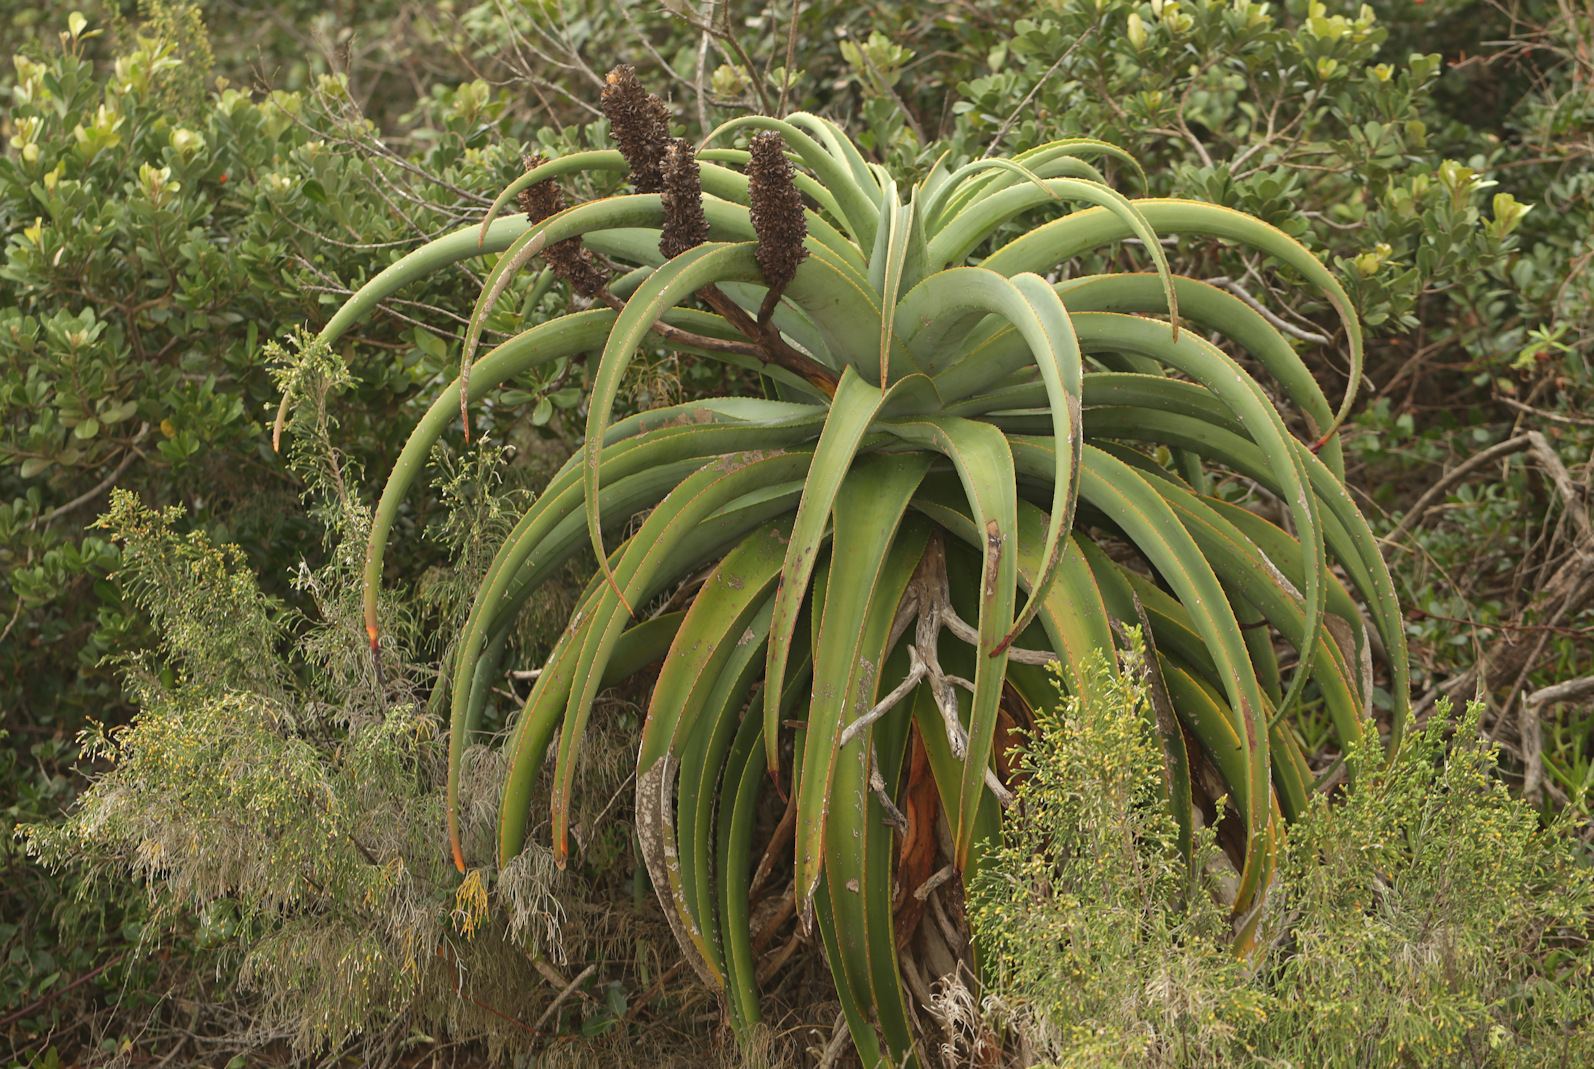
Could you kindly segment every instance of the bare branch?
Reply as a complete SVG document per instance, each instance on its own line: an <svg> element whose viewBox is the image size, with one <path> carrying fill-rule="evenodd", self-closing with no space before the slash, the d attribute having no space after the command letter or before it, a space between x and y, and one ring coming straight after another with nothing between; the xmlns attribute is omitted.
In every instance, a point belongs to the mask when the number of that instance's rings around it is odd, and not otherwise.
<svg viewBox="0 0 1594 1069"><path fill-rule="evenodd" d="M1219 276L1204 280L1207 284L1222 288L1234 294L1256 311L1274 327L1289 336L1308 343L1326 346L1331 345L1331 339L1323 335L1302 330L1284 321L1259 302L1241 283L1227 276Z"/></svg>
<svg viewBox="0 0 1594 1069"><path fill-rule="evenodd" d="M1099 26L1100 17L1090 25L1036 82L998 129L982 156L986 158L991 157L995 152L1000 142L1020 116L1029 106L1034 97L1055 72L1067 61L1086 39L1092 35Z"/></svg>
<svg viewBox="0 0 1594 1069"><path fill-rule="evenodd" d="M578 987L596 972L598 966L594 964L588 966L563 988L532 1026L533 1030L539 1030L554 1014L558 1009Z"/></svg>
<svg viewBox="0 0 1594 1069"><path fill-rule="evenodd" d="M907 818L895 805L889 795L879 765L878 751L871 740L870 755L869 785L886 811L886 823L906 834L909 829Z"/></svg>
<svg viewBox="0 0 1594 1069"><path fill-rule="evenodd" d="M1541 432L1529 431L1525 436L1529 441L1531 451L1541 467L1549 477L1562 499L1567 515L1577 532L1579 543L1594 552L1594 529L1591 525L1586 508L1564 465L1559 456Z"/></svg>
<svg viewBox="0 0 1594 1069"><path fill-rule="evenodd" d="M32 529L37 526L48 526L60 517L93 500L113 485L138 457L145 455L136 446L146 436L150 429L149 422L143 422L138 432L125 447L125 453L119 465L93 488L41 517L37 517L29 523L28 528Z"/></svg>
<svg viewBox="0 0 1594 1069"><path fill-rule="evenodd" d="M956 874L955 866L949 863L926 879L913 893L915 898L921 902L925 901L933 891Z"/></svg>
<svg viewBox="0 0 1594 1069"><path fill-rule="evenodd" d="M1406 513L1394 530L1384 541L1387 546L1399 543L1421 519L1428 509L1451 489L1473 472L1499 459L1528 449L1531 444L1530 436L1525 434L1495 445L1476 454L1444 476L1431 486Z"/></svg>
<svg viewBox="0 0 1594 1069"><path fill-rule="evenodd" d="M877 721L904 699L928 673L928 667L916 648L910 645L908 649L910 669L903 681L867 712L858 718L844 730L840 738L839 745L845 747L865 729Z"/></svg>
<svg viewBox="0 0 1594 1069"><path fill-rule="evenodd" d="M1534 708L1552 703L1577 701L1594 697L1594 675L1561 682L1533 692L1524 699L1525 704Z"/></svg>

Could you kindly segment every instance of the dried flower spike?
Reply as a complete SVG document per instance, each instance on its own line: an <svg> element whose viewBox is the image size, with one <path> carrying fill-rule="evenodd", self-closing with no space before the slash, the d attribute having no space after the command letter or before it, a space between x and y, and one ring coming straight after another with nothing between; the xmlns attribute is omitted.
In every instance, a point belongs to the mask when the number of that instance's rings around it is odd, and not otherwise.
<svg viewBox="0 0 1594 1069"><path fill-rule="evenodd" d="M584 297L593 296L608 282L607 274L596 265L590 252L583 245L580 237L573 237L552 244L545 249L543 255L557 277L567 282L574 292ZM536 224L564 210L564 197L557 183L551 179L530 186L520 192L517 199L531 223ZM546 162L544 156L525 157L523 162L528 171Z"/></svg>
<svg viewBox="0 0 1594 1069"><path fill-rule="evenodd" d="M563 196L557 183L550 179L530 186L520 192L517 197L518 204L527 215L530 222L534 225L563 210ZM529 172L546 163L547 157L540 155L522 157L525 171Z"/></svg>
<svg viewBox="0 0 1594 1069"><path fill-rule="evenodd" d="M630 179L639 193L658 193L663 186L662 167L669 140L669 111L660 98L645 92L630 64L620 64L608 73L599 106L610 124L611 135L630 166Z"/></svg>
<svg viewBox="0 0 1594 1069"><path fill-rule="evenodd" d="M664 217L659 249L666 258L672 258L702 243L708 237L709 227L703 211L700 172L693 144L683 139L673 139L669 145L663 161L663 185L661 195Z"/></svg>
<svg viewBox="0 0 1594 1069"><path fill-rule="evenodd" d="M779 134L767 131L754 134L750 143L751 158L747 167L750 186L750 214L758 239L756 257L767 284L776 294L790 282L807 253L803 243L807 235L802 199L793 182L794 168L785 155L785 142Z"/></svg>

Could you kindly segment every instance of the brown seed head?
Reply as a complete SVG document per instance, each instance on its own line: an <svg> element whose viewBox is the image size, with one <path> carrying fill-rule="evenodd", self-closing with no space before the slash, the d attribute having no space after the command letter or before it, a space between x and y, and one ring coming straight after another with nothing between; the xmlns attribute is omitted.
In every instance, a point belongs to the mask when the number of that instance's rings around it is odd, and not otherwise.
<svg viewBox="0 0 1594 1069"><path fill-rule="evenodd" d="M559 241L547 247L542 255L558 277L568 283L575 292L587 298L595 294L607 283L607 274L597 266L589 250L583 247L580 236ZM519 193L517 199L532 225L539 223L564 210L564 198L558 184L551 179L536 183ZM529 171L547 161L542 156L524 157L525 169Z"/></svg>
<svg viewBox="0 0 1594 1069"><path fill-rule="evenodd" d="M750 144L751 158L747 167L750 186L750 215L759 240L755 255L769 287L784 287L794 276L807 251L803 244L807 232L801 196L793 182L794 169L785 154L785 144L779 133L764 131L753 135Z"/></svg>
<svg viewBox="0 0 1594 1069"><path fill-rule="evenodd" d="M630 179L639 193L657 193L662 187L662 164L669 140L669 110L656 95L646 93L636 76L634 67L622 63L609 72L600 99L601 110L610 123L611 135L630 166Z"/></svg>
<svg viewBox="0 0 1594 1069"><path fill-rule="evenodd" d="M699 167L693 145L684 139L672 139L663 160L661 200L665 214L659 247L662 255L672 258L702 243L708 236L709 228L703 209Z"/></svg>
<svg viewBox="0 0 1594 1069"><path fill-rule="evenodd" d="M608 283L608 274L596 264L590 251L583 246L578 236L553 244L544 250L545 259L554 270L556 275L568 283L574 292L584 297L592 297Z"/></svg>
<svg viewBox="0 0 1594 1069"><path fill-rule="evenodd" d="M520 192L516 200L534 226L562 210L564 206L562 192L555 181L550 179L533 184ZM547 162L546 156L523 156L524 169L529 172Z"/></svg>

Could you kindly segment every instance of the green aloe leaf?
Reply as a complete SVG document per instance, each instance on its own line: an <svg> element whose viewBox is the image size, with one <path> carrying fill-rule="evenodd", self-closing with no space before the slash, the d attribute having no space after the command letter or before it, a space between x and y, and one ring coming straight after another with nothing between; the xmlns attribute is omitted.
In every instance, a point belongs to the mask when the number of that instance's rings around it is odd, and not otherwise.
<svg viewBox="0 0 1594 1069"><path fill-rule="evenodd" d="M1109 619L1090 567L1083 555L1078 538L1069 538L1061 555L1049 590L1037 614L1047 639L1041 651L1057 654L1063 665L1063 680L1070 693L1087 701L1101 699L1091 686L1084 666L1098 653L1114 648ZM939 474L928 477L914 498L913 506L976 551L984 548L984 534L959 483ZM1033 593L1041 574L1048 519L1046 513L1026 500L1018 501L1018 576L1021 588Z"/></svg>
<svg viewBox="0 0 1594 1069"><path fill-rule="evenodd" d="M1393 704L1390 751L1397 749L1410 711L1409 670L1403 621L1391 579L1375 538L1342 484L1302 443L1294 442L1293 449L1307 473L1313 498L1320 504L1325 544L1363 599L1385 649L1393 678ZM1251 441L1212 422L1169 413L1150 421L1127 411L1108 428L1113 435L1190 448L1260 483L1271 492L1282 496L1284 488L1275 475L1271 457ZM1093 410L1093 426L1108 423L1106 409ZM1158 391L1181 385L1163 379ZM1088 396L1092 377L1086 379Z"/></svg>
<svg viewBox="0 0 1594 1069"><path fill-rule="evenodd" d="M752 939L750 903L753 843L758 808L764 782L762 719L756 714L757 697L742 719L725 764L718 817L716 843L721 942L724 949L727 998L734 1027L740 1040L747 1041L751 1027L761 1021Z"/></svg>
<svg viewBox="0 0 1594 1069"><path fill-rule="evenodd" d="M883 422L883 427L906 442L947 456L955 466L983 537L984 570L979 582L978 645L979 658L974 677L974 695L968 734L965 766L959 793L959 823L954 832L957 868L965 869L976 832L971 817L977 812L992 754L1002 684L1007 663L1006 640L1013 630L1017 572L1017 503L1013 459L1007 438L988 424L967 420L941 418Z"/></svg>
<svg viewBox="0 0 1594 1069"><path fill-rule="evenodd" d="M823 608L815 628L814 678L817 682L809 708L801 776L794 779L798 815L795 855L795 881L800 911L808 914L819 882L828 827L825 817L833 801L832 787L843 728L869 707L857 708L855 694L874 683L880 666L859 643L874 600L890 601L888 612L895 612L901 586L894 597L885 579L900 567L897 532L908 503L929 465L927 455L911 454L874 454L859 460L848 473L834 501L834 544L847 548L831 558ZM921 551L924 539L910 530L904 532L903 548L911 548L914 536ZM906 567L910 574L918 558L916 552Z"/></svg>
<svg viewBox="0 0 1594 1069"><path fill-rule="evenodd" d="M981 199L966 209L930 241L929 260L933 267L962 262L970 252L1005 222L1027 210L1057 198L1085 201L1110 214L1142 242L1163 281L1167 312L1174 325L1173 334L1177 336L1178 306L1171 273L1154 224L1140 210L1140 202L1130 200L1116 191L1094 182L1060 178L1043 181L1040 189L1027 185L1005 190ZM1009 269L1005 261L997 266L1001 252L986 259L983 267L1010 276L1034 268Z"/></svg>
<svg viewBox="0 0 1594 1069"><path fill-rule="evenodd" d="M649 514L590 611L595 625L588 630L575 667L577 683L571 689L560 739L552 799L552 829L554 858L560 865L568 855L568 818L576 768L575 758L604 667L634 605L640 605L681 572L676 558L682 550L693 560L706 548L699 524L744 497L754 497L764 506L752 512L760 521L793 505L810 466L810 453L779 453L768 457L755 453L720 458L687 478Z"/></svg>
<svg viewBox="0 0 1594 1069"><path fill-rule="evenodd" d="M561 637L539 675L508 740L509 765L499 809L499 866L507 865L523 849L532 795L550 740L558 726L573 681L576 655L591 625L591 614L578 616ZM653 620L634 626L641 652L631 657L623 636L608 664L612 673L602 681L610 684L649 662L640 658L651 653L650 661L662 656L681 617L677 616L661 625ZM595 578L577 602L577 613L591 609L602 589ZM465 861L457 840L454 847L456 867L465 872Z"/></svg>
<svg viewBox="0 0 1594 1069"><path fill-rule="evenodd" d="M1260 250L1293 268L1320 291L1336 311L1347 337L1350 353L1349 388L1331 424L1321 429L1319 443L1332 436L1353 405L1363 366L1363 337L1353 304L1338 281L1313 254L1283 232L1251 216L1217 205L1174 199L1141 199L1133 202L1141 215L1158 233L1181 233L1235 241ZM1050 222L1006 244L983 263L986 268L1010 275L1023 271L1043 272L1089 249L1135 235L1133 230L1105 208L1093 208Z"/></svg>
<svg viewBox="0 0 1594 1069"><path fill-rule="evenodd" d="M723 984L727 965L714 904L709 826L714 788L744 699L759 668L768 634L773 588L783 556L788 524L762 528L740 542L714 570L690 608L655 685L639 749L636 791L639 835L648 869L676 933L696 946L704 967ZM678 779L679 793L672 820L672 797Z"/></svg>
<svg viewBox="0 0 1594 1069"><path fill-rule="evenodd" d="M796 124L798 116L792 115L789 122L762 116L743 116L721 125L704 138L704 143L709 144L726 134L745 128L768 130L779 133L802 161L815 175L821 184L833 194L841 216L838 220L849 231L860 249L873 246L879 217L879 188L871 181L860 183L852 180L856 173L850 159L839 159Z"/></svg>
<svg viewBox="0 0 1594 1069"><path fill-rule="evenodd" d="M744 624L743 631L726 641L727 655L719 670L705 677L705 683L676 724L666 757L638 780L639 814L668 814L673 768L677 789L675 820L662 820L662 858L643 844L655 885L661 892L668 887L678 922L699 941L700 951L723 988L727 965L714 882L712 818L723 762L736 732L739 713L754 686L768 634L771 600L766 594ZM761 589L769 592L780 557L779 550L763 554L770 579ZM651 796L643 809L644 796Z"/></svg>
<svg viewBox="0 0 1594 1069"><path fill-rule="evenodd" d="M924 268L924 243L922 231L915 235L915 216L913 203L900 204L895 183L887 186L873 255L870 259L869 284L880 297L881 317L877 352L879 385L884 388L891 380L891 354L895 346L893 329L899 295L916 283Z"/></svg>
<svg viewBox="0 0 1594 1069"><path fill-rule="evenodd" d="M1314 665L1314 674L1343 746L1361 740L1363 711L1360 700L1359 667L1353 663L1354 649L1343 649L1332 630L1326 628L1314 646L1305 646L1305 615L1298 592L1280 568L1206 500L1164 478L1153 483L1212 564L1225 588L1259 610L1266 622L1274 627ZM1352 634L1347 621L1342 633Z"/></svg>
<svg viewBox="0 0 1594 1069"><path fill-rule="evenodd" d="M792 126L810 131L819 139L831 156L844 162L850 170L854 183L863 196L879 208L883 200L882 172L867 161L846 132L833 122L821 116L805 112L792 112L786 118Z"/></svg>
<svg viewBox="0 0 1594 1069"><path fill-rule="evenodd" d="M989 158L972 161L951 174L936 193L928 199L923 209L923 216L932 230L939 231L944 220L940 217L948 196L956 192L968 193L958 189L964 179L980 172L997 170L1007 172L1011 177L1031 183L1050 199L1061 200L1060 196L1046 186L1041 176L1020 162L1003 158ZM977 188L980 193L994 192L996 179L988 176L985 182L968 182L967 186ZM1100 181L1099 172L1080 161L1073 161L1088 169L1090 178ZM968 202L966 196L960 199L960 207Z"/></svg>
<svg viewBox="0 0 1594 1069"><path fill-rule="evenodd" d="M760 277L751 244L732 245L708 244L686 251L653 274L626 305L609 336L592 387L584 450L585 484L589 537L612 588L618 593L619 588L613 574L607 574L607 557L602 548L601 513L598 504L601 446L621 380L640 344L662 311L706 285L727 278L754 279Z"/></svg>
<svg viewBox="0 0 1594 1069"><path fill-rule="evenodd" d="M1022 171L994 166L994 159L977 160L965 165L948 177L947 186L957 184L957 188L944 198L944 206L928 218L937 230L976 198L1004 189L1033 174L1039 177L1082 177L1076 174L1059 174L1052 171L1057 166L1101 156L1118 160L1132 169L1143 187L1147 181L1138 161L1118 147L1096 139L1076 138L1047 143L1013 157L1011 162L1021 167Z"/></svg>
<svg viewBox="0 0 1594 1069"><path fill-rule="evenodd" d="M774 684L784 680L791 642L837 494L850 471L865 434L885 399L883 391L867 382L849 367L842 375L831 414L816 445L809 483L802 496L781 573L779 590L776 597L765 677ZM777 685L767 687L764 699L764 733L768 766L778 783L778 706L781 696Z"/></svg>
<svg viewBox="0 0 1594 1069"><path fill-rule="evenodd" d="M897 960L893 921L892 834L882 802L869 788L871 762L877 757L886 795L891 795L896 785L911 716L911 701L905 700L837 752L824 815L824 869L843 973L858 1002L873 1009L894 1065L915 1064L913 1031ZM861 670L853 676L844 706L855 713L871 708L907 669L907 657L886 648L899 602L927 544L930 529L920 516L908 515L878 577L856 645ZM820 725L811 723L809 739Z"/></svg>
<svg viewBox="0 0 1594 1069"><path fill-rule="evenodd" d="M943 324L954 333L982 312L1004 317L1024 340L1043 383L1056 448L1048 529L1043 557L1044 566L1026 604L1000 644L1004 646L1029 623L1046 595L1061 548L1061 540L1072 525L1083 425L1080 403L1082 372L1082 349L1067 311L1050 285L1034 274L1022 274L1010 279L977 268L942 272L904 298L904 320L920 329L906 340L911 352L922 341L925 351L919 362L935 366L929 354L944 345ZM942 392L958 393L954 386Z"/></svg>
<svg viewBox="0 0 1594 1069"><path fill-rule="evenodd" d="M1245 349L1262 364L1283 389L1287 398L1307 416L1313 436L1321 434L1334 420L1333 411L1317 380L1286 338L1259 313L1232 294L1196 280L1175 275L1174 282L1182 317L1197 329L1215 331ZM1059 294L1070 313L1091 312L1154 313L1161 312L1160 278L1145 273L1089 277L1058 284ZM1343 479L1343 447L1336 435L1317 452L1336 477Z"/></svg>
<svg viewBox="0 0 1594 1069"><path fill-rule="evenodd" d="M479 716L483 694L472 682L481 649L512 622L526 594L578 552L585 531L579 466L572 463L559 473L513 529L482 579L455 656L446 807L452 839L457 840L457 795L460 757ZM615 516L625 517L654 505L709 459L739 446L770 449L794 445L810 437L818 419L813 417L738 426L690 423L678 426L665 425L617 443L605 451L604 464L611 481L600 496Z"/></svg>
<svg viewBox="0 0 1594 1069"><path fill-rule="evenodd" d="M1312 565L1305 575L1305 598L1309 644L1315 644L1322 630L1327 567L1316 496L1308 491L1309 475L1282 420L1262 389L1232 358L1190 331L1174 341L1151 320L1111 313L1082 313L1074 317L1084 351L1125 351L1154 358L1193 378L1221 399L1264 449L1279 484L1284 488L1282 497L1293 518ZM1297 672L1283 703L1291 707L1310 677L1308 672Z"/></svg>
<svg viewBox="0 0 1594 1069"><path fill-rule="evenodd" d="M586 171L626 172L630 168L623 156L616 150L595 150L575 153L546 162L518 176L496 197L478 228L479 240L484 244L489 231L506 205L525 189L539 182Z"/></svg>

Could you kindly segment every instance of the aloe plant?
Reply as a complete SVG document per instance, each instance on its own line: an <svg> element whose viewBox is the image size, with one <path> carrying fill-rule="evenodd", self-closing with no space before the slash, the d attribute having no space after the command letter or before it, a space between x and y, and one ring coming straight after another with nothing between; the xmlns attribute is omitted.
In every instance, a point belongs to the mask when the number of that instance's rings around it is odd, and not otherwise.
<svg viewBox="0 0 1594 1069"><path fill-rule="evenodd" d="M498 257L470 322L460 377L435 399L394 466L374 518L366 571L366 623L381 676L377 590L394 515L442 433L478 399L531 366L598 352L583 443L523 516L483 580L452 661L447 833L459 868L489 863L459 833L460 756L478 724L516 613L535 588L589 546L598 564L512 731L497 850L500 866L524 849L534 787L552 743L551 850L564 863L577 758L598 689L663 659L637 746L636 820L647 868L687 958L743 1030L760 1018L748 895L789 850L794 909L805 932L818 927L855 1042L867 1065L921 1058L910 1018L947 954L912 961L928 898L944 891L952 906L1010 800L1002 740L1062 688L1088 703L1103 676L1085 667L1122 642L1123 625L1145 625L1171 806L1186 850L1198 811L1229 799L1237 945L1254 939L1284 826L1315 789L1291 720L1307 699L1326 708L1341 747L1369 730L1374 652L1387 661L1395 703L1388 746L1397 746L1406 712L1406 653L1392 583L1366 525L1345 490L1338 432L1353 396L1334 408L1271 318L1222 290L1169 271L1162 236L1237 242L1290 269L1340 316L1353 388L1361 373L1361 332L1345 292L1308 250L1259 220L1207 203L1125 197L1097 167L1139 170L1123 152L1098 140L1060 140L1009 159L980 159L904 188L824 118L743 116L710 133L702 149L669 138L664 108L618 68L603 96L620 149L531 161L481 224L433 241L369 281L320 333L329 343L404 284L468 257ZM641 347L666 347L761 373L766 396L712 399L611 419L622 377ZM539 256L591 306L534 326L475 359L482 322L516 271ZM1131 240L1149 271L1057 278L1059 264ZM558 180L590 172L627 172L636 191L564 208ZM1246 479L1279 501L1292 533L1213 493L1222 472ZM1261 367L1306 437L1298 437L1248 367ZM758 810L786 810L773 837L755 843ZM672 591L682 611L646 612Z"/></svg>

